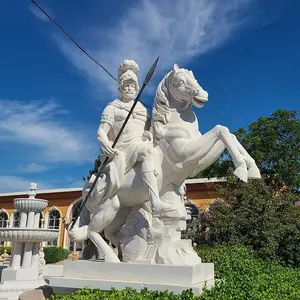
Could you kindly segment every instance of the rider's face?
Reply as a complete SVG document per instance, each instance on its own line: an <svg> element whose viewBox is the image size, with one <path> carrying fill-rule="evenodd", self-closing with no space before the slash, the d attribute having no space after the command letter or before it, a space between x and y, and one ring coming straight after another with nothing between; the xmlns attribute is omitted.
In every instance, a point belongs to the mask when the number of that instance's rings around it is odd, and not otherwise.
<svg viewBox="0 0 300 300"><path fill-rule="evenodd" d="M122 100L126 102L133 100L134 100L137 94L137 90L136 83L134 81L130 80L129 81L125 81L122 86Z"/></svg>

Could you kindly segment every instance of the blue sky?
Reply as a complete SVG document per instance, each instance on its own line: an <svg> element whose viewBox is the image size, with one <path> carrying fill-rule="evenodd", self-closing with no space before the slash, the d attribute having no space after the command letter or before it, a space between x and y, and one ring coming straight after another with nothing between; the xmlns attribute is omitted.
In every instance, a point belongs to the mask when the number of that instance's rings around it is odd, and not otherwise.
<svg viewBox="0 0 300 300"><path fill-rule="evenodd" d="M201 132L205 132L218 124L226 125L232 131L245 126L259 117L269 115L278 108L300 109L299 91L300 65L300 2L296 0L186 0L142 1L138 0L80 1L40 0L36 1L45 8L91 53L115 75L122 60L128 58L135 59L140 66L141 79L158 54L161 59L156 73L142 100L152 106L155 88L164 75L175 63L192 70L199 82L209 93L209 100L204 108L196 111ZM96 137L100 116L106 103L117 97L115 82L65 38L54 25L45 19L29 1L4 1L1 6L0 15L1 35L0 124L0 193L26 190L31 182L37 182L40 189L49 188L80 187L100 149Z"/></svg>

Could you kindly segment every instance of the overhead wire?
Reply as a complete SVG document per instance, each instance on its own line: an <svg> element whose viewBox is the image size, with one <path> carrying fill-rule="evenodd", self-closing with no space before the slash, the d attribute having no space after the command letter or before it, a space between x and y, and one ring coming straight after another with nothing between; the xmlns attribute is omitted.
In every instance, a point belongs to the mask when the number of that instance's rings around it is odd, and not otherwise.
<svg viewBox="0 0 300 300"><path fill-rule="evenodd" d="M101 64L80 45L64 28L52 17L38 4L33 0L30 1L42 12L42 13L58 27L74 44L86 55L100 67L113 79L117 82L119 81ZM141 103L145 106L152 111L152 107L151 107L144 102L140 100Z"/></svg>

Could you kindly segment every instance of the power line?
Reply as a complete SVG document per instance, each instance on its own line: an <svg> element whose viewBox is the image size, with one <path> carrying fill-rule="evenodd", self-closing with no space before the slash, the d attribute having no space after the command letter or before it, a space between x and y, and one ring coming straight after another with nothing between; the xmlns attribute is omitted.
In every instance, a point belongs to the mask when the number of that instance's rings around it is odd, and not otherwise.
<svg viewBox="0 0 300 300"><path fill-rule="evenodd" d="M33 0L30 1L42 12L42 13L58 27L74 44L86 55L92 60L99 66L113 79L117 82L119 81L101 64L80 45L64 28L39 5ZM151 107L144 102L140 100L141 103L149 109L152 110L152 107Z"/></svg>
<svg viewBox="0 0 300 300"><path fill-rule="evenodd" d="M60 24L56 21L41 7L33 0L31 0L32 3L38 7L43 14L57 26L60 30L64 32L64 33L81 51L91 59L99 66L112 78L116 81L118 82L118 81L105 67L101 64L91 55L78 43L76 41L71 35L62 28Z"/></svg>

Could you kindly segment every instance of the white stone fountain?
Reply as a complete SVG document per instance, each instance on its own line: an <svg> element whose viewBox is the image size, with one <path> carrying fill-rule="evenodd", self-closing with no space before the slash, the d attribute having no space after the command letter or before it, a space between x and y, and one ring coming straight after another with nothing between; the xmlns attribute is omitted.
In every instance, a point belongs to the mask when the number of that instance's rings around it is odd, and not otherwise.
<svg viewBox="0 0 300 300"><path fill-rule="evenodd" d="M35 289L42 286L46 285L46 283L43 279L42 274L42 267L39 266L39 253L41 242L49 242L58 238L59 231L55 229L49 229L39 228L40 214L48 205L48 200L34 198L36 197L37 184L31 182L30 187L29 198L18 198L14 199L14 206L20 215L19 227L11 228L6 228L0 229L0 240L8 241L12 241L12 252L10 266L2 271L2 274L0 288L0 300L5 299L17 299L20 294L26 291Z"/></svg>

